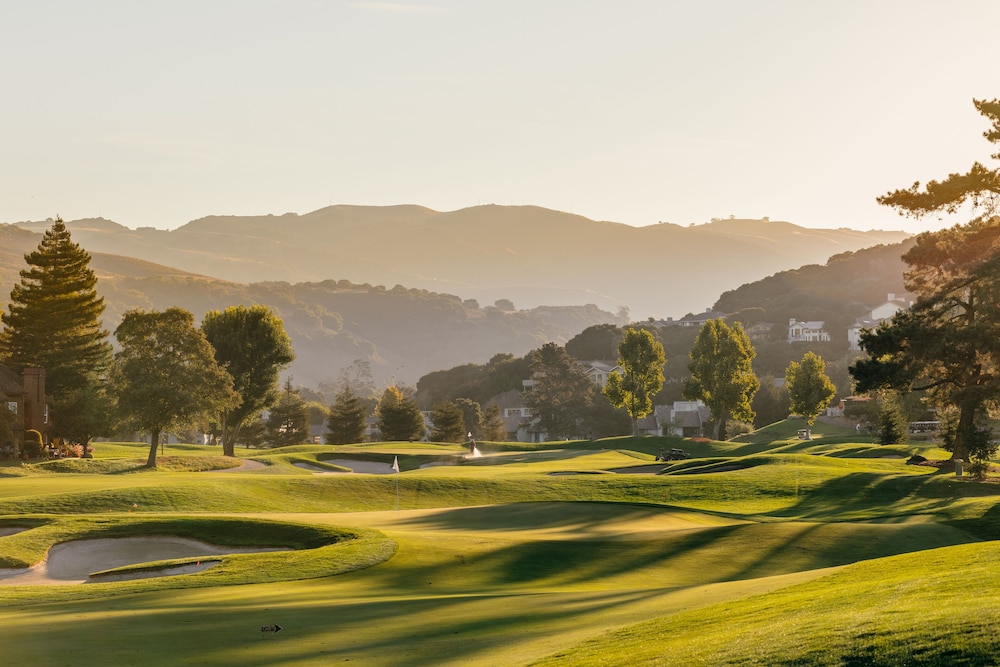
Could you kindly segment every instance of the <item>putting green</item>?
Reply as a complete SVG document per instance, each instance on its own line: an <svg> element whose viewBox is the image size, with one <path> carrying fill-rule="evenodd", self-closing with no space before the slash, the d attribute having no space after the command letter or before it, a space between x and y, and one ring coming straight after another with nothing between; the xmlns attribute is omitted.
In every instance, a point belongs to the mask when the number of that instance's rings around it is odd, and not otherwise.
<svg viewBox="0 0 1000 667"><path fill-rule="evenodd" d="M975 541L963 525L988 529L995 500L989 487L960 486L971 497L955 499L948 479L895 461L826 457L814 442L808 454L776 454L755 443L751 459L730 454L741 445L696 444L722 470L712 475L627 475L608 472L648 464L660 440L633 439L644 451L571 447L505 452L448 466L418 466L462 454L460 448L430 445L336 448L312 446L259 454L267 469L231 472L147 472L123 475L33 475L0 479L0 501L12 524L36 527L0 539L0 547L24 544L68 521L82 532L112 522L256 522L264 519L352 534L357 539L301 551L223 556L224 563L205 572L151 580L70 587L14 587L0 589L0 622L9 640L5 660L41 667L99 661L103 664L294 665L517 665L545 659L571 664L580 654L593 664L629 664L630 655L595 641L614 632L618 638L690 613L713 614L721 624L730 608L740 608L757 595L800 590L798 586L843 571L855 562ZM397 454L406 465L400 475L314 475L295 467L295 461L352 459L354 449L383 466ZM779 622L794 633L796 608L789 606ZM688 624L688 656L704 639ZM88 499L109 513L86 514ZM575 649L584 642L601 648L583 655ZM644 654L651 663L659 659L654 645ZM251 529L230 531L248 541ZM402 509L393 510L398 484ZM857 444L839 443L842 453Z"/></svg>

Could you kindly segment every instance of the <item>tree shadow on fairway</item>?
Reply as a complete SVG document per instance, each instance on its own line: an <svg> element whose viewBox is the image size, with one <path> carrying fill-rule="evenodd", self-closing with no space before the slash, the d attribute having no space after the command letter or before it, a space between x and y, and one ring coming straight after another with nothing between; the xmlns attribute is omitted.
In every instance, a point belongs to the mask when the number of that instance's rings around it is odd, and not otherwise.
<svg viewBox="0 0 1000 667"><path fill-rule="evenodd" d="M536 529L565 529L586 530L611 524L626 525L631 521L661 520L665 529L678 524L688 524L690 528L700 527L696 521L685 521L684 516L697 517L695 512L674 511L656 507L615 503L577 502L526 502L476 507L468 507L444 510L435 514L418 516L401 522L405 526L430 530L449 530L520 531Z"/></svg>
<svg viewBox="0 0 1000 667"><path fill-rule="evenodd" d="M785 509L774 512L771 516L807 519L837 519L841 520L887 518L931 513L954 502L956 497L982 495L981 490L973 488L966 489L943 484L940 474L922 475L888 475L879 473L857 472L831 479L805 492L795 504Z"/></svg>

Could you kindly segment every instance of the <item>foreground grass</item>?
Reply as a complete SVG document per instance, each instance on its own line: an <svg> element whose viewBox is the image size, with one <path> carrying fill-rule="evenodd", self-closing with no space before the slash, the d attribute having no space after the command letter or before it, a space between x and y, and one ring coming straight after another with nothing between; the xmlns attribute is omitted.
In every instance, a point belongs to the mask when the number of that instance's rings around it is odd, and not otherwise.
<svg viewBox="0 0 1000 667"><path fill-rule="evenodd" d="M687 442L664 438L619 438L597 441L492 448L493 457L466 461L460 445L385 443L346 447L306 446L243 454L266 464L266 468L200 472L186 457L213 457L213 448L166 451L181 464L173 470L118 471L112 468L136 453L130 444L98 462L109 474L28 466L0 480L0 512L10 524L35 526L26 534L56 526L173 521L192 524L224 518L242 521L281 518L287 523L347 532L356 538L317 548L330 553L298 563L241 560L207 588L186 588L207 572L130 584L101 584L54 589L0 589L0 622L11 641L5 657L16 664L63 665L98 660L105 664L326 665L336 662L377 665L646 664L990 664L998 597L984 593L1000 553L994 544L975 542L1000 536L999 488L902 463L910 448L876 448L841 431L816 427L814 441L798 441L792 422L737 443ZM397 456L404 471L399 475L313 474L295 466L296 461L334 472L327 460L343 458L389 463ZM660 447L686 448L695 458L662 466L663 475L622 474L651 462ZM267 580L285 565L304 580ZM284 628L279 635L261 635L259 627L276 622Z"/></svg>
<svg viewBox="0 0 1000 667"><path fill-rule="evenodd" d="M1000 616L1000 596L993 591L1000 548L996 543L950 547L857 564L812 582L764 595L643 623L588 642L573 650L560 652L535 664L625 665L995 665L1000 644L994 621Z"/></svg>

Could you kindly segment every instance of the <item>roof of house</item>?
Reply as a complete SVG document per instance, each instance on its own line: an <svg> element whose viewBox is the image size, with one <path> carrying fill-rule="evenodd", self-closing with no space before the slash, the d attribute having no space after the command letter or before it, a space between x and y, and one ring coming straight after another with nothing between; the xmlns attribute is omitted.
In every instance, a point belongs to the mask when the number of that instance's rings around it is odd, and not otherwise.
<svg viewBox="0 0 1000 667"><path fill-rule="evenodd" d="M0 393L9 396L21 395L26 393L23 385L23 381L20 375L8 367L0 364Z"/></svg>

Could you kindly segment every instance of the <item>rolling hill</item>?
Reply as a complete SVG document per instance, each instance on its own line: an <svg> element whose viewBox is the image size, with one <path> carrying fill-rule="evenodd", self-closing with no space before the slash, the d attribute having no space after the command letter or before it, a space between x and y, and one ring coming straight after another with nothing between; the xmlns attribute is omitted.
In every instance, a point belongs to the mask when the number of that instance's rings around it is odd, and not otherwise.
<svg viewBox="0 0 1000 667"><path fill-rule="evenodd" d="M301 215L213 216L197 219L171 231L148 228L131 229L101 218L66 222L75 240L93 253L109 253L151 261L193 273L241 283L266 281L315 282L333 279L390 286L397 285L448 293L490 304L503 297L522 307L592 304L613 312L626 305L634 319L673 316L702 311L725 290L781 271L824 262L832 255L902 240L909 235L896 231L811 230L786 222L732 219L685 227L667 223L638 228L531 206L480 206L442 213L418 206L365 207L338 205ZM51 224L47 221L16 223L19 229L41 232Z"/></svg>

